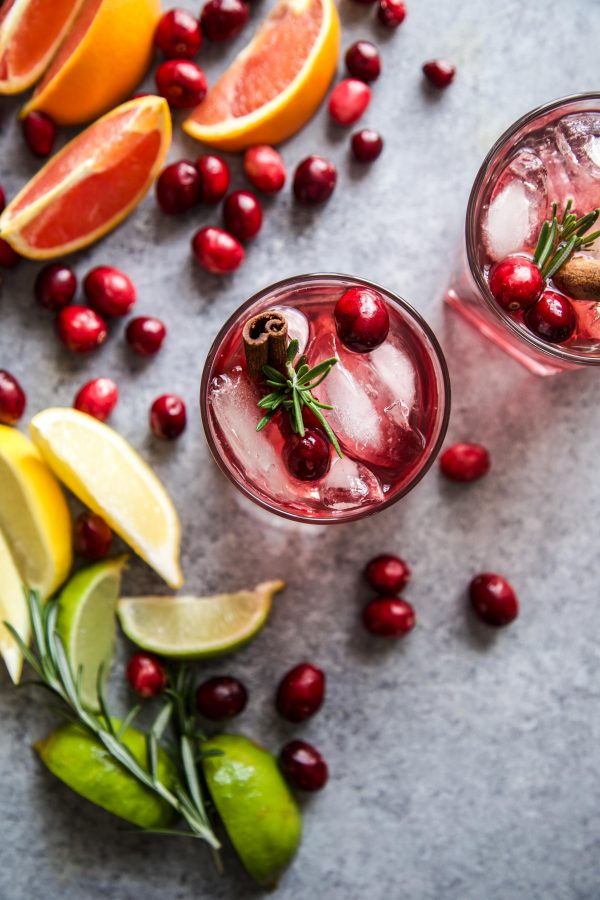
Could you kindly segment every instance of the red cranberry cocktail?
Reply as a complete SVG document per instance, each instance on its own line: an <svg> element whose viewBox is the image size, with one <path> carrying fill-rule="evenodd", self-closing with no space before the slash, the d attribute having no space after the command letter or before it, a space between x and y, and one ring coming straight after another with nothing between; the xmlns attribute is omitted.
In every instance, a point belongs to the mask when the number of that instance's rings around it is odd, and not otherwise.
<svg viewBox="0 0 600 900"><path fill-rule="evenodd" d="M246 302L223 327L212 347L204 369L201 391L202 419L209 444L220 469L251 499L268 510L299 521L338 522L359 518L391 504L412 488L433 462L446 432L451 394L446 364L435 336L417 313L401 299L380 287L357 278L330 274L298 276L269 287Z"/></svg>
<svg viewBox="0 0 600 900"><path fill-rule="evenodd" d="M483 163L472 190L467 211L466 236L467 268L460 271L448 291L446 300L482 332L535 373L544 375L586 364L600 365L600 95L586 94L558 101L535 110L515 123L497 142Z"/></svg>

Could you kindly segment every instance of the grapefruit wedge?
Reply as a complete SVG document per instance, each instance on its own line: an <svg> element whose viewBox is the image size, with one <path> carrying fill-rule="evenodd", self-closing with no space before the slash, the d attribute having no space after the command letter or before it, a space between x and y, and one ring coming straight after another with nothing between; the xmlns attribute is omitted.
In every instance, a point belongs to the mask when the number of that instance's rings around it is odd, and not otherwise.
<svg viewBox="0 0 600 900"><path fill-rule="evenodd" d="M258 143L276 144L284 140L300 129L313 114L321 102L335 72L339 48L340 26L338 14L333 0L280 0L250 41L182 126L189 135L213 147L224 150L239 150Z"/></svg>
<svg viewBox="0 0 600 900"><path fill-rule="evenodd" d="M81 7L83 0L6 0L0 11L0 94L13 94L26 90L40 78L47 67Z"/></svg>
<svg viewBox="0 0 600 900"><path fill-rule="evenodd" d="M6 208L0 217L0 234L19 254L32 259L50 259L85 247L104 235L122 221L141 201L161 167L169 147L171 135L171 120L167 102L163 98L148 95L123 104L90 126L62 149L35 175Z"/></svg>

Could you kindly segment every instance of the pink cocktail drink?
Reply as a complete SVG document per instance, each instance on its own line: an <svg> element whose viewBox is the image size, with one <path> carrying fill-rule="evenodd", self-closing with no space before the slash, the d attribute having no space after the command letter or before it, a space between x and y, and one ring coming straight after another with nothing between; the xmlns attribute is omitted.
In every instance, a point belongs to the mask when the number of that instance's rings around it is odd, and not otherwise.
<svg viewBox="0 0 600 900"><path fill-rule="evenodd" d="M201 391L202 416L207 439L218 465L240 490L258 504L281 515L301 521L336 522L359 518L391 504L414 486L433 462L445 434L449 413L449 380L442 352L432 331L411 307L387 291L359 279L336 275L308 275L286 280L261 292L243 305L223 327L210 352L204 369ZM265 427L256 431L265 410L257 405L274 388L249 376L243 333L245 324L267 310L283 315L288 325L288 340L298 342L297 355L306 357L305 369L337 359L311 393L319 405L316 416L308 407L301 412L308 436L315 431L321 447L326 436L317 416L322 414L339 445L339 455L332 441L326 441L325 470L297 478L298 469L290 464L289 446L300 439L294 432L294 410L278 407ZM377 291L389 315L389 333L379 345L368 352L357 352L344 344L336 330L334 311L341 296L354 287Z"/></svg>

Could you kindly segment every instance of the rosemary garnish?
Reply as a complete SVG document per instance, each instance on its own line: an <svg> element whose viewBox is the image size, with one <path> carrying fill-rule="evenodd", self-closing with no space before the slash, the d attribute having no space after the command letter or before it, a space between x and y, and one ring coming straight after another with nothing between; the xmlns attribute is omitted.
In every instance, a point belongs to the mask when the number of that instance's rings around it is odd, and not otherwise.
<svg viewBox="0 0 600 900"><path fill-rule="evenodd" d="M342 454L337 438L321 410L332 410L332 406L320 402L312 395L312 391L326 378L332 368L337 362L337 358L333 357L322 361L312 368L308 367L306 354L301 356L294 362L299 349L299 343L296 339L291 341L288 347L284 374L268 364L261 368L266 378L266 384L274 390L258 401L258 407L267 411L256 426L256 431L261 431L274 417L281 407L289 414L292 429L294 433L304 437L305 431L302 412L304 406L310 409L319 421L340 459Z"/></svg>
<svg viewBox="0 0 600 900"><path fill-rule="evenodd" d="M534 262L539 268L544 279L551 278L561 266L565 264L575 251L580 249L585 250L600 236L600 230L588 234L589 230L596 222L600 215L600 209L596 209L579 218L571 210L574 200L570 197L567 202L561 220L557 218L558 205L555 201L552 205L552 216L542 224L534 256Z"/></svg>

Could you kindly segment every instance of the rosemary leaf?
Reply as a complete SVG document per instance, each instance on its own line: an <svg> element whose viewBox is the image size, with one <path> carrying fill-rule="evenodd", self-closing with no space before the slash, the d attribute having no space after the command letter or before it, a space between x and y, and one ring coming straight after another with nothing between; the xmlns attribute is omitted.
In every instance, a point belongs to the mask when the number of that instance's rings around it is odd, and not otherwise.
<svg viewBox="0 0 600 900"><path fill-rule="evenodd" d="M278 384L283 385L286 383L286 379L278 370L273 367L269 365L263 365L263 373L269 377L270 379Z"/></svg>
<svg viewBox="0 0 600 900"><path fill-rule="evenodd" d="M141 705L135 705L129 712L126 716L118 730L116 734L117 739L121 739L131 725L141 709Z"/></svg>
<svg viewBox="0 0 600 900"><path fill-rule="evenodd" d="M292 364L298 352L299 346L299 342L296 338L290 342L287 351L287 363Z"/></svg>
<svg viewBox="0 0 600 900"><path fill-rule="evenodd" d="M302 416L302 405L300 395L298 390L294 388L292 395L294 406L294 416L297 428L297 432L302 437L304 436L305 432L304 424Z"/></svg>

